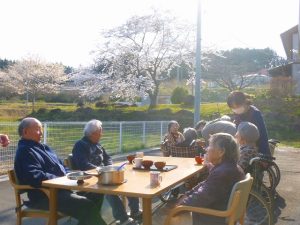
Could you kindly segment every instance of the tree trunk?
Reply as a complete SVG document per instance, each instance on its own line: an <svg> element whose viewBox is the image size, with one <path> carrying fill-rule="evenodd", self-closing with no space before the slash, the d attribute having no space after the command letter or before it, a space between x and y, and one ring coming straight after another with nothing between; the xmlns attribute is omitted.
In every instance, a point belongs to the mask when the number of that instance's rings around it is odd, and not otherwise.
<svg viewBox="0 0 300 225"><path fill-rule="evenodd" d="M159 86L156 86L153 91L154 92L149 93L150 102L149 109L152 109L156 107L157 105L157 99L159 88Z"/></svg>
<svg viewBox="0 0 300 225"><path fill-rule="evenodd" d="M33 94L32 101L32 112L35 112L35 94Z"/></svg>

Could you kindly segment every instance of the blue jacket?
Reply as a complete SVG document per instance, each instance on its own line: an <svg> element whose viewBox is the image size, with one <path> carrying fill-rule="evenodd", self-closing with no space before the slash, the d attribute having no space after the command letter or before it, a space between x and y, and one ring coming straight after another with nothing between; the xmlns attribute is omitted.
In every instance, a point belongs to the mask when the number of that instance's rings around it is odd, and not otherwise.
<svg viewBox="0 0 300 225"><path fill-rule="evenodd" d="M259 131L260 135L258 142L257 141L258 152L261 153L268 155L271 155L268 142L268 136L267 131L264 120L261 113L255 106L251 105L250 104L250 109L246 112L242 114L239 115L235 114L235 122L238 128L239 123L244 121L246 122L250 122L256 125Z"/></svg>
<svg viewBox="0 0 300 225"><path fill-rule="evenodd" d="M196 186L185 194L187 197L182 201L182 205L192 206L197 207L202 207L220 210L225 210L233 187L235 183L241 180L245 177L242 169L234 162L222 162L222 163L212 168L207 179ZM225 219L217 217L209 216L205 216L197 213L193 213L193 225L208 224L212 225L219 224L225 225Z"/></svg>
<svg viewBox="0 0 300 225"><path fill-rule="evenodd" d="M106 153L105 149L99 144L95 144L91 143L89 139L87 137L83 137L82 139L76 142L73 148L72 153L73 154L72 161L75 170L76 169L83 170L83 171L95 168L99 166L105 166L110 165L112 164L112 160L110 156Z"/></svg>
<svg viewBox="0 0 300 225"><path fill-rule="evenodd" d="M18 147L17 147L14 165L15 172L20 184L29 185L36 187L41 187L42 181L59 177L64 176L67 172L64 166L53 150L46 145L30 140L21 139L18 143ZM44 197L44 193L38 190L28 190L28 196L29 200L33 202L37 200L41 197Z"/></svg>

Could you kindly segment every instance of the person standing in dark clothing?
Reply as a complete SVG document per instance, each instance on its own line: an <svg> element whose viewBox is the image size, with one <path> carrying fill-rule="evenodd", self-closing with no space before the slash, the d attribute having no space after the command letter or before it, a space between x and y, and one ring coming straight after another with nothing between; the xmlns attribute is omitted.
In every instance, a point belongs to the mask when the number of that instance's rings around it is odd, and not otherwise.
<svg viewBox="0 0 300 225"><path fill-rule="evenodd" d="M59 177L66 176L67 170L55 153L49 146L41 143L41 139L43 134L41 122L34 118L24 118L21 122L18 128L18 132L21 138L19 141L14 164L15 173L21 185L29 185L38 188L42 186L42 181ZM87 193L78 194L68 190L58 190L57 195L57 205L58 211L65 214L78 219L80 225L107 225L100 215L103 199L103 194ZM27 192L29 200L28 205L33 208L48 210L49 208L49 201L46 195L38 189L34 189Z"/></svg>
<svg viewBox="0 0 300 225"><path fill-rule="evenodd" d="M234 114L234 123L235 123L237 127L242 122L250 122L257 126L260 136L257 143L258 151L260 153L267 155L271 155L268 142L268 136L267 131L263 117L260 111L256 107L252 105L252 103L250 99L250 96L240 91L234 91L229 94L229 95L227 99L227 105L230 107Z"/></svg>

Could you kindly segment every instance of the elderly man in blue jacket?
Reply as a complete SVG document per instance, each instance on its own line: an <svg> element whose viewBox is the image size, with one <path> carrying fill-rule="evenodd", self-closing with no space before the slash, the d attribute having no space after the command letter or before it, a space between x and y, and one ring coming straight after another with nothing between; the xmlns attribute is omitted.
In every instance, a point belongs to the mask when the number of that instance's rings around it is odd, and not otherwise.
<svg viewBox="0 0 300 225"><path fill-rule="evenodd" d="M37 188L41 187L42 181L59 177L66 175L66 169L53 150L46 145L41 143L42 133L42 125L40 121L34 118L24 118L19 125L18 132L21 138L19 141L16 153L14 166L16 174L20 184L29 185ZM103 200L103 195L92 193L85 193L77 194L67 190L58 190L57 197L57 205L58 211L71 216L79 220L78 225L106 225L105 221L101 218L100 212ZM49 204L47 196L42 192L36 189L28 191L29 205L34 208L49 210Z"/></svg>
<svg viewBox="0 0 300 225"><path fill-rule="evenodd" d="M106 166L112 164L112 160L103 147L99 143L102 136L102 122L98 120L91 120L85 125L84 130L84 137L76 142L72 152L73 156L73 160L74 169L87 170L95 168L99 166ZM130 217L129 218L119 196L115 195L105 195L108 201L112 208L113 217L117 220L117 224L125 225L129 225L136 224L135 219L140 219L141 215L141 211L139 209L139 199L135 197L128 197L128 201L129 207L131 211Z"/></svg>

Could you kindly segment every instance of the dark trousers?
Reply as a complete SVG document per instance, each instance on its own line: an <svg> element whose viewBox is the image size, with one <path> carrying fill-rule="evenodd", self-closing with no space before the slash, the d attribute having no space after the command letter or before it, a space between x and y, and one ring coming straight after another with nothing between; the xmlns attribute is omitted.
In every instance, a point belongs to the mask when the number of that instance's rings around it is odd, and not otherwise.
<svg viewBox="0 0 300 225"><path fill-rule="evenodd" d="M121 223L125 222L128 218L128 216L125 208L122 201L118 195L106 195L106 198L112 208L112 212L113 216L116 220L120 220ZM127 197L128 201L128 205L130 209L131 213L135 213L139 212L139 199L135 197Z"/></svg>
<svg viewBox="0 0 300 225"><path fill-rule="evenodd" d="M102 218L100 214L104 196L102 194L82 192L75 193L70 191L64 190L59 190L57 193L57 210L62 213L75 218L79 221L77 225L106 225L106 222ZM30 206L34 208L49 210L49 201L47 197L41 198L35 202L30 202Z"/></svg>

